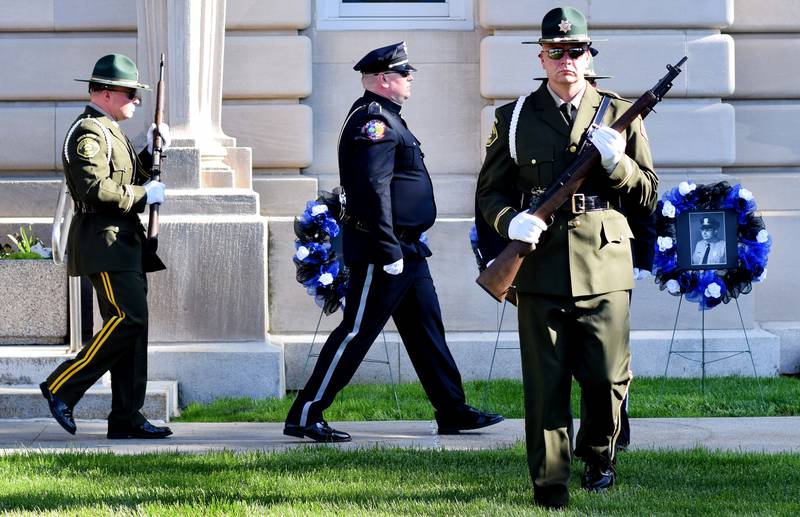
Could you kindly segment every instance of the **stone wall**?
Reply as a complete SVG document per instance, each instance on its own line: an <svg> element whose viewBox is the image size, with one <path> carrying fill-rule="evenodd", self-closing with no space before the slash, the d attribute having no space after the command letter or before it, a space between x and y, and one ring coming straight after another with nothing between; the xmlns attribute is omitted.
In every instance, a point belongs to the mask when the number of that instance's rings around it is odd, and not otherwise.
<svg viewBox="0 0 800 517"><path fill-rule="evenodd" d="M136 58L136 2L127 0L36 0L24 9L0 4L0 64L6 72L0 88L0 142L0 217L51 216L55 206L61 165L60 147L69 124L81 111L87 97L85 84L72 79L89 77L95 60L106 53L119 52ZM311 22L311 1L247 0L228 0L227 5L223 122L224 130L238 139L239 145L253 148L254 189L260 193L265 213L292 199L299 188L305 194L314 190L313 182L299 178L298 171L313 162L312 110L299 101L311 93L311 40L298 32ZM141 135L151 115L141 113L122 125L130 135Z"/></svg>
<svg viewBox="0 0 800 517"><path fill-rule="evenodd" d="M260 195L260 213L269 217L269 331L295 346L309 341L320 313L295 280L291 259L291 219L317 191L337 184L336 139L348 107L361 92L359 76L351 67L369 49L405 40L416 68L414 95L402 112L422 144L435 186L440 218L429 236L435 253L431 265L457 358L470 371L469 361L486 361L474 351L491 350L490 336L497 323L496 305L473 283L476 272L468 241L474 186L494 108L534 89L541 71L534 47L519 42L538 37L541 16L556 3L550 0L474 0L475 28L470 31L340 31L315 29L313 1L228 0L222 122L225 132L253 150L253 187ZM768 280L740 301L747 328L775 329L787 350L799 347L800 314L793 299L800 283L790 260L800 251L791 228L797 228L800 155L792 130L800 110L797 67L777 59L792 56L800 40L800 7L792 0L675 0L671 1L575 0L571 4L587 13L599 53L595 64L598 72L614 76L601 85L634 98L664 74L664 66L687 54L689 60L671 92L646 123L663 190L689 177L697 181L742 181L753 191L776 243L771 253ZM0 3L0 66L6 72L0 91L0 217L50 217L56 200L60 163L59 150L68 124L84 104L86 86L71 79L88 75L96 58L110 51L136 55L136 7L130 0L31 0L23 10ZM640 283L634 296L633 323L636 333L671 330L678 301L658 291L651 283ZM735 307L729 304L706 315L709 329L735 329L739 323ZM683 309L679 328L698 328L700 317L693 309ZM141 115L125 125L130 134L141 134L149 117ZM505 315L504 329L514 331L513 310ZM322 330L335 326L339 315L323 319ZM797 371L796 359L786 360L783 371Z"/></svg>

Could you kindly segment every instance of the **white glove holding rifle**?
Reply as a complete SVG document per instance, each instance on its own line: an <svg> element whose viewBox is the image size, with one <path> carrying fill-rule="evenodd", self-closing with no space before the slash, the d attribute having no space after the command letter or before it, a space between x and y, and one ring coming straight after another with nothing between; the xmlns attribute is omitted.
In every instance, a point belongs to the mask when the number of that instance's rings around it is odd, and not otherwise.
<svg viewBox="0 0 800 517"><path fill-rule="evenodd" d="M601 163L605 170L610 173L617 165L625 153L626 143L625 139L622 134L608 126L598 126L592 133L589 139L599 152L601 156Z"/></svg>
<svg viewBox="0 0 800 517"><path fill-rule="evenodd" d="M160 204L165 201L165 184L159 181L152 180L145 183L143 186L146 192L146 204L149 205L156 203Z"/></svg>
<svg viewBox="0 0 800 517"><path fill-rule="evenodd" d="M162 139L162 145L161 147L162 151L170 147L171 144L170 129L167 123L162 122L158 127L158 132ZM156 129L156 125L153 121L150 126L147 133L147 150L151 155L153 152L153 147L154 133Z"/></svg>
<svg viewBox="0 0 800 517"><path fill-rule="evenodd" d="M546 223L539 218L527 212L521 212L511 220L508 229L508 235L510 239L517 240L529 243L535 246L538 243L541 233L547 229Z"/></svg>

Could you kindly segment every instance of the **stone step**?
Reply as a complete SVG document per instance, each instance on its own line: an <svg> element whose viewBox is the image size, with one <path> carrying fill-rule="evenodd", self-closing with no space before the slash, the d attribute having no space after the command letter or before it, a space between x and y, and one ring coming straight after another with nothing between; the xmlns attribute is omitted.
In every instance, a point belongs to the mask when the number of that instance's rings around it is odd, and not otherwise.
<svg viewBox="0 0 800 517"><path fill-rule="evenodd" d="M148 346L148 380L177 382L181 387L170 407L185 406L194 402L210 402L219 397L249 397L253 398L280 397L284 395L283 376L284 366L282 348L268 341L254 342L229 342L179 343L163 343L151 342ZM0 386L31 384L38 386L57 366L75 355L66 353L66 345L54 346L0 346Z"/></svg>
<svg viewBox="0 0 800 517"><path fill-rule="evenodd" d="M51 416L46 402L42 396L39 386L35 384L19 384L17 385L0 385L0 418L43 418ZM178 416L180 412L178 406L178 383L174 381L147 381L147 392L142 412L148 420L159 420L167 422L174 416ZM89 389L74 409L74 415L76 419L103 419L107 418L111 405L111 386L98 383Z"/></svg>
<svg viewBox="0 0 800 517"><path fill-rule="evenodd" d="M778 336L760 329L747 329L747 336L752 354L752 363L749 354L743 353L715 362L710 361L748 349L741 330L706 330L704 336L706 355L706 376L726 376L731 375L754 376L753 363L758 377L779 376L781 344ZM502 331L495 350L496 332L448 332L447 341L464 380L486 380L492 367L491 378L521 379L519 343L517 333ZM701 364L686 359L701 360L701 331L677 330L672 347L674 352L682 351L684 358L676 354L669 354L672 331L641 330L631 333L632 369L637 377L658 377L664 375L669 356L668 377L701 377ZM372 362L365 362L359 368L351 382L361 384L389 382L389 368L395 381L409 382L418 380L397 332L384 332L386 346L380 335L366 356ZM287 389L301 388L314 366L317 357L311 357L305 367L310 346L314 338L313 353L318 353L327 337L326 331L313 338L313 334L271 335L273 339L284 343ZM716 353L723 350L732 352Z"/></svg>
<svg viewBox="0 0 800 517"><path fill-rule="evenodd" d="M47 346L37 345L29 346L0 346L0 387L7 385L18 385L33 384L38 386L57 366L67 359L73 358L76 354L67 354L65 345Z"/></svg>

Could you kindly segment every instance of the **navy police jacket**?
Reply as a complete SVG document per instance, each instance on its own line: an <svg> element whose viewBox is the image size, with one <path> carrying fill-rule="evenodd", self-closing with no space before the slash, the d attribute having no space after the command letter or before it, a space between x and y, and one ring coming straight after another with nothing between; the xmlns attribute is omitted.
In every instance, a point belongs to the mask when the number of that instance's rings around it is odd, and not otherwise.
<svg viewBox="0 0 800 517"><path fill-rule="evenodd" d="M400 115L400 106L385 98L368 91L352 105L342 128L338 149L340 180L346 196L346 212L350 219L348 224L343 225L343 251L346 264L361 263L390 264L404 257L416 256L427 257L431 255L429 248L419 240L420 234L432 226L437 215L431 180L424 163L419 141L407 127Z"/></svg>

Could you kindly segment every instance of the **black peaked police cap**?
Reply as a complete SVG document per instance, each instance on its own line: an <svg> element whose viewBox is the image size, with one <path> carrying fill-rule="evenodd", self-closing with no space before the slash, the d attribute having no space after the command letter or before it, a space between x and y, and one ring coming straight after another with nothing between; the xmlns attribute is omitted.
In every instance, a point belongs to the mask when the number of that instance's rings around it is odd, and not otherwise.
<svg viewBox="0 0 800 517"><path fill-rule="evenodd" d="M383 47L373 50L367 54L359 61L354 65L353 69L365 74L384 72L410 72L418 70L408 63L407 46L405 42L395 44Z"/></svg>

